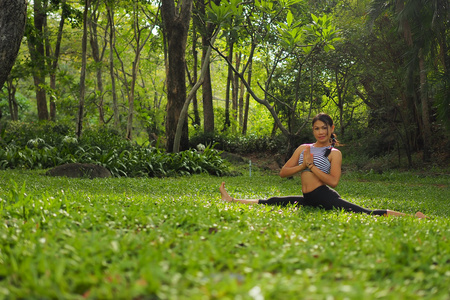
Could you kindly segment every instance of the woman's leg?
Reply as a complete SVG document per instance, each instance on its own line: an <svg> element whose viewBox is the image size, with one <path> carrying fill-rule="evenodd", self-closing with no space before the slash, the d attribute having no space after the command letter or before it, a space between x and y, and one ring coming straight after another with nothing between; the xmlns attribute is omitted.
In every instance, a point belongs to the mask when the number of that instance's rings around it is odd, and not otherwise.
<svg viewBox="0 0 450 300"><path fill-rule="evenodd" d="M349 212L362 213L373 215L386 216L408 216L407 214L395 211L382 209L377 209L373 210L362 207L358 205L342 199L340 195L334 190L326 186L322 186L314 191L306 195L308 201L314 201L316 206L317 205L329 210L332 209L342 209ZM427 218L423 213L418 212L414 215L419 218Z"/></svg>
<svg viewBox="0 0 450 300"><path fill-rule="evenodd" d="M222 182L222 183L219 188L221 195L222 200L229 202L239 202L247 204L258 204L260 200L256 199L235 199L231 197L225 189L225 182Z"/></svg>
<svg viewBox="0 0 450 300"><path fill-rule="evenodd" d="M278 206L297 205L301 205L302 203L303 197L299 196L276 197L272 197L268 199L236 199L231 197L225 189L225 184L223 181L219 188L221 195L222 200L229 202L238 202L246 204L257 204L274 205Z"/></svg>
<svg viewBox="0 0 450 300"><path fill-rule="evenodd" d="M399 212L390 210L387 210L387 211L386 215L391 216L411 216L413 215L408 215L404 213ZM415 214L415 217L423 219L429 218L421 212L420 211Z"/></svg>
<svg viewBox="0 0 450 300"><path fill-rule="evenodd" d="M407 214L390 210L372 210L364 208L358 205L342 199L336 191L326 186L322 186L310 193L305 194L304 197L299 196L277 197L273 197L266 200L252 199L235 199L231 197L225 189L225 184L223 181L219 189L221 193L222 200L229 202L237 201L246 204L261 204L285 206L290 204L293 205L299 205L316 207L320 207L327 210L336 209L342 209L349 212L364 213L372 215L389 216L408 216ZM417 212L414 217L421 218L429 218L421 212Z"/></svg>
<svg viewBox="0 0 450 300"><path fill-rule="evenodd" d="M320 207L326 210L341 209L350 212L362 213L371 214L382 215L386 214L386 210L377 210L373 211L369 209L364 208L358 205L342 199L340 195L333 189L325 185L319 187L313 191L309 193L304 194L306 200L310 206Z"/></svg>

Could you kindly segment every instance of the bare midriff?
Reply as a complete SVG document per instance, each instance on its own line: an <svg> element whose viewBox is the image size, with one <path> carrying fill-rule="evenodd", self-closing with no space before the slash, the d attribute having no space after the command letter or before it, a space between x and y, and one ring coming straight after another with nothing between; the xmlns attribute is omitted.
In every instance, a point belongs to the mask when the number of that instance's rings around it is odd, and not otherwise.
<svg viewBox="0 0 450 300"><path fill-rule="evenodd" d="M302 191L304 193L308 193L313 191L320 186L324 185L324 183L315 175L311 172L307 171L305 171L301 173Z"/></svg>

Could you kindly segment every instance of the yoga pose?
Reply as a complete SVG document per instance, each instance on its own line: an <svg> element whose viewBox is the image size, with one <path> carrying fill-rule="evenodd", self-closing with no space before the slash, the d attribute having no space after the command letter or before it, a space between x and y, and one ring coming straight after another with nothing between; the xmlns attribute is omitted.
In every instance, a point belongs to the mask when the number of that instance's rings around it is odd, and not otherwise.
<svg viewBox="0 0 450 300"><path fill-rule="evenodd" d="M362 213L384 216L390 215L397 216L404 216L405 214L400 212L384 209L370 210L342 199L338 193L332 189L338 185L341 175L342 153L334 147L336 143L333 121L329 115L322 113L315 116L312 122L312 126L313 132L316 142L312 144L304 144L298 147L292 156L281 169L280 174L282 178L289 177L301 171L301 179L303 196L294 196L274 197L267 199L235 199L230 196L225 189L225 184L223 181L219 189L220 189L222 200L230 202L236 201L247 204L260 204L286 206L287 205L298 205L318 207L328 210L337 209L342 209L349 212ZM415 216L419 218L427 218L423 213L417 212Z"/></svg>

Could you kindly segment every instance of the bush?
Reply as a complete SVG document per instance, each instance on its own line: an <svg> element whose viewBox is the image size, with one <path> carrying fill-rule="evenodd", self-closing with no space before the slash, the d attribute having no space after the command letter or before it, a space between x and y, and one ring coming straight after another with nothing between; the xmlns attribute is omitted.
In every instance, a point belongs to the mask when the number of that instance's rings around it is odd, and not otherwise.
<svg viewBox="0 0 450 300"><path fill-rule="evenodd" d="M215 134L198 132L190 138L189 144L191 148L196 148L197 144L211 145L215 145L214 148L233 153L244 154L259 152L285 152L287 144L286 138L282 135L278 135L274 137L251 135L244 136L216 133Z"/></svg>
<svg viewBox="0 0 450 300"><path fill-rule="evenodd" d="M79 141L80 146L89 146L98 147L103 150L108 150L113 148L124 149L132 149L133 143L123 138L117 130L110 128L106 126L96 126L92 127L86 128L83 132Z"/></svg>
<svg viewBox="0 0 450 300"><path fill-rule="evenodd" d="M30 140L40 139L44 140L47 144L52 146L60 144L64 138L66 136L70 135L74 130L69 125L61 123L55 123L42 121L37 123L29 123L17 121L11 121L6 123L4 130L2 134L1 138L5 144L13 144L22 148L26 146Z"/></svg>
<svg viewBox="0 0 450 300"><path fill-rule="evenodd" d="M113 176L120 177L136 177L143 176L156 177L205 173L220 176L228 170L224 160L220 156L220 152L210 147L206 147L203 151L189 150L175 154L167 153L162 149L134 144L122 138L117 131L105 127L91 128L85 130L80 140L68 134L69 128L55 124L45 123L36 125L14 122L2 133L4 146L0 150L0 169L12 169L16 168L29 169L45 169L68 163L91 163L101 165L109 169Z"/></svg>

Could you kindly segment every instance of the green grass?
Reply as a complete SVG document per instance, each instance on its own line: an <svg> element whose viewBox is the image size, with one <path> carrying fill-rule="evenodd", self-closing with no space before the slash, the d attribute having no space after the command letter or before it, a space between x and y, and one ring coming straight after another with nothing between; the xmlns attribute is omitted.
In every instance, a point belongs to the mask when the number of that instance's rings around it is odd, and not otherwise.
<svg viewBox="0 0 450 300"><path fill-rule="evenodd" d="M431 217L428 221L408 217L390 218L304 208L283 208L223 203L219 199L218 186L222 180L226 181L228 190L234 197L253 198L298 194L300 190L299 179L288 180L272 175L254 172L252 177L245 176L220 178L206 175L160 179L149 178L74 179L45 177L42 171L10 171L0 171L0 247L0 299L266 299L450 299L450 220L449 175L425 176L412 173L366 174L351 173L343 176L337 191L345 198L370 208L387 208L413 214L419 209Z"/></svg>

